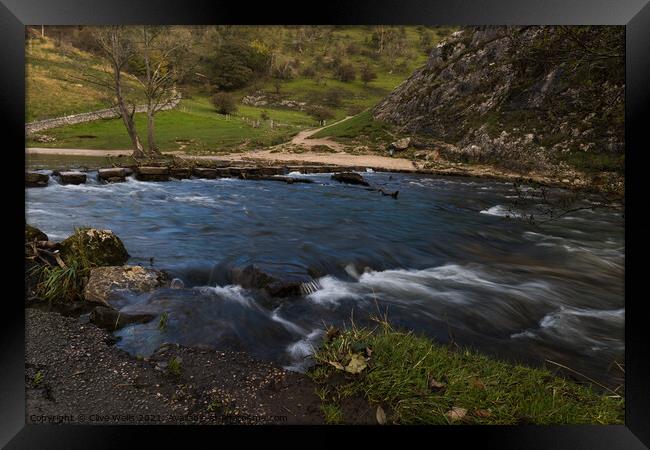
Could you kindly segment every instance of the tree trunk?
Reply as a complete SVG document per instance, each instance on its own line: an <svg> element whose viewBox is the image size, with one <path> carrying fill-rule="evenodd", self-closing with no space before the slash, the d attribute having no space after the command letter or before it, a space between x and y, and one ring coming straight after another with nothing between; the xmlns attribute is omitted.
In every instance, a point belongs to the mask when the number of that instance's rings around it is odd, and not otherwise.
<svg viewBox="0 0 650 450"><path fill-rule="evenodd" d="M160 156L161 154L155 143L155 132L154 113L152 105L149 104L147 110L147 127L148 151L151 156Z"/></svg>
<svg viewBox="0 0 650 450"><path fill-rule="evenodd" d="M121 86L121 73L119 67L114 67L115 83L115 92L120 112L122 118L132 143L134 157L144 157L145 155L142 144L141 143L134 123L133 116L128 110L123 97Z"/></svg>

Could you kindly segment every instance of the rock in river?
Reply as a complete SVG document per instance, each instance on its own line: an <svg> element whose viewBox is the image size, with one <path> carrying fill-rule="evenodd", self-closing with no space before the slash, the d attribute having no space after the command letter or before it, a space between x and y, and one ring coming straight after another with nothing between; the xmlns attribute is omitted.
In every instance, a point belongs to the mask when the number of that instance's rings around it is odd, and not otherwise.
<svg viewBox="0 0 650 450"><path fill-rule="evenodd" d="M283 278L272 273L256 265L249 265L242 269L237 267L231 271L231 276L232 282L248 289L258 289L263 290L268 293L271 297L285 297L298 296L303 294L302 285L311 280L285 277Z"/></svg>
<svg viewBox="0 0 650 450"><path fill-rule="evenodd" d="M25 177L25 187L44 187L48 185L49 178L50 177L46 174L35 172L26 172Z"/></svg>
<svg viewBox="0 0 650 450"><path fill-rule="evenodd" d="M108 300L115 295L118 290L126 290L131 292L138 293L150 291L156 288L169 286L170 281L167 275L163 272L153 269L146 268L138 266L109 266L105 267L98 267L91 269L90 275L87 283L84 289L84 297L86 301L108 305Z"/></svg>
<svg viewBox="0 0 650 450"><path fill-rule="evenodd" d="M96 266L108 266L121 265L127 262L129 256L121 240L110 230L102 230L91 228L78 228L73 235L61 242L61 255L64 261L70 261L75 258L81 258Z"/></svg>
<svg viewBox="0 0 650 450"><path fill-rule="evenodd" d="M113 331L122 328L127 325L137 323L145 323L153 320L155 316L152 314L141 313L137 314L129 313L124 313L110 307L104 306L96 306L90 314L90 321L98 327L109 331Z"/></svg>
<svg viewBox="0 0 650 450"><path fill-rule="evenodd" d="M108 183L120 182L124 182L128 174L127 169L118 167L116 168L104 168L98 170L98 180Z"/></svg>
<svg viewBox="0 0 650 450"><path fill-rule="evenodd" d="M369 184L360 174L352 172L343 172L339 173L336 173L331 176L331 179L344 183L360 185L369 186Z"/></svg>
<svg viewBox="0 0 650 450"><path fill-rule="evenodd" d="M218 177L218 172L216 169L210 168L194 168L192 172L193 175L198 178L214 179Z"/></svg>
<svg viewBox="0 0 650 450"><path fill-rule="evenodd" d="M136 178L141 181L169 181L170 171L169 167L138 167L135 172Z"/></svg>
<svg viewBox="0 0 650 450"><path fill-rule="evenodd" d="M76 185L86 183L86 174L82 172L76 171L68 171L66 172L60 172L59 175L60 182L63 184L72 184Z"/></svg>
<svg viewBox="0 0 650 450"><path fill-rule="evenodd" d="M172 178L179 179L186 179L190 178L191 174L191 170L190 168L178 167L174 167L170 169L170 174Z"/></svg>

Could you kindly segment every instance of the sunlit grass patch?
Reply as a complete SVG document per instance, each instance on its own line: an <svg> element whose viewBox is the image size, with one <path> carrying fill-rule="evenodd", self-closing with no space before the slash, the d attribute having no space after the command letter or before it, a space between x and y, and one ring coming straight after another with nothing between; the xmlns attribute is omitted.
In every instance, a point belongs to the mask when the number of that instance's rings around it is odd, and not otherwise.
<svg viewBox="0 0 650 450"><path fill-rule="evenodd" d="M310 373L317 383L325 384L337 379L323 403L330 402L342 395L361 394L372 405L383 405L390 412L388 423L407 424L613 424L624 423L624 401L622 396L600 394L588 387L555 375L548 370L527 367L497 360L468 349L458 350L436 344L426 338L393 329L383 321L375 330L352 328L328 339L316 353L318 364ZM367 366L357 371L351 363L354 358L363 358ZM340 382L342 375L346 381Z"/></svg>

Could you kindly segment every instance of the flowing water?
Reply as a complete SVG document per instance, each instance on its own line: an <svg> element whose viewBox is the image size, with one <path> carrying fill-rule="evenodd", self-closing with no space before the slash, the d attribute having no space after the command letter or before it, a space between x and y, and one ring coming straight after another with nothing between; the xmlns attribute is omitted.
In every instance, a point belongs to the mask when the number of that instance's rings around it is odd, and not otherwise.
<svg viewBox="0 0 650 450"><path fill-rule="evenodd" d="M587 209L570 213L548 223L532 224L516 218L521 212L509 210L517 194L511 184L462 178L366 173L369 182L388 191L400 190L398 200L358 187L331 182L328 174L302 175L316 181L312 184L227 179L170 181L162 184L130 180L122 184L62 186L52 180L47 188L27 189L27 222L45 231L54 241L67 237L76 225L109 228L122 238L131 256L130 264L140 264L166 270L184 282L184 289L161 289L147 294L124 296L114 304L126 311L168 313L167 328L160 330L157 321L120 329L118 346L134 354L147 355L164 342L243 350L300 371L309 363L308 355L321 338L326 325L368 324L370 315L387 315L393 325L427 335L440 342L454 341L511 360L541 365L548 358L608 384L617 384L624 378L614 362L624 362L624 220L622 208ZM318 290L299 297L272 301L264 293L231 284L230 271L252 264L285 278L315 279Z"/></svg>

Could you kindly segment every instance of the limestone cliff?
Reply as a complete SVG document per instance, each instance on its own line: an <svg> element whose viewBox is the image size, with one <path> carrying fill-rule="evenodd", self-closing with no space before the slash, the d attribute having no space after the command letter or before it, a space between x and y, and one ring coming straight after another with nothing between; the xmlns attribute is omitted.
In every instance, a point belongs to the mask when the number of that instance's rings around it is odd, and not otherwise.
<svg viewBox="0 0 650 450"><path fill-rule="evenodd" d="M574 168L588 172L607 171L622 171L624 148L624 29L620 27L501 27L469 27L453 34L433 50L427 62L373 109L374 119L396 125L405 133L426 136L442 144L440 150L446 158L454 160L492 163L516 169L555 171Z"/></svg>

